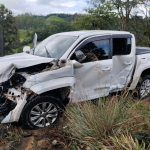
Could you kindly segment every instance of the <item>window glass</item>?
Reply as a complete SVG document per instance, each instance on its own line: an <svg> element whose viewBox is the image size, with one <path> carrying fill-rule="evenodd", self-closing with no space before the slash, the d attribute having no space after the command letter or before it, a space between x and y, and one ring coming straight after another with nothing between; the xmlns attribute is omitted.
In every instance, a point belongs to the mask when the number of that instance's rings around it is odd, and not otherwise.
<svg viewBox="0 0 150 150"><path fill-rule="evenodd" d="M103 40L93 41L88 43L81 48L80 50L84 53L86 57L84 61L82 62L88 62L102 60L108 59L109 53L109 39L105 39Z"/></svg>
<svg viewBox="0 0 150 150"><path fill-rule="evenodd" d="M131 50L131 38L113 38L113 56L116 55L126 55L130 54Z"/></svg>
<svg viewBox="0 0 150 150"><path fill-rule="evenodd" d="M34 51L34 55L45 57L47 57L58 58L58 59L64 55L65 53L77 39L79 37L74 36L62 35L53 35L49 37L44 40L39 44L37 46L35 49L32 49L30 53L33 54L33 50Z"/></svg>

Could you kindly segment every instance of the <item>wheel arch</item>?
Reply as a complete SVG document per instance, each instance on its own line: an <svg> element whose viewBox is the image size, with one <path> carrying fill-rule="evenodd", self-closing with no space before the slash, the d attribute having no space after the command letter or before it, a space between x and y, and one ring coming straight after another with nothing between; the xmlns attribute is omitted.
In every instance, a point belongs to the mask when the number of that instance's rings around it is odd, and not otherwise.
<svg viewBox="0 0 150 150"><path fill-rule="evenodd" d="M141 77L143 77L147 75L150 75L150 68L148 68L141 73Z"/></svg>
<svg viewBox="0 0 150 150"><path fill-rule="evenodd" d="M141 64L135 71L132 82L130 86L129 90L131 90L135 89L140 80L140 78L144 77L146 75L150 75L150 62L146 64Z"/></svg>
<svg viewBox="0 0 150 150"><path fill-rule="evenodd" d="M68 97L70 93L70 88L72 87L68 86L65 86L67 87L63 87L61 88L55 89L48 91L45 92L40 94L39 96L49 96L54 95L58 97L62 100L63 104L65 104L65 105L69 103Z"/></svg>

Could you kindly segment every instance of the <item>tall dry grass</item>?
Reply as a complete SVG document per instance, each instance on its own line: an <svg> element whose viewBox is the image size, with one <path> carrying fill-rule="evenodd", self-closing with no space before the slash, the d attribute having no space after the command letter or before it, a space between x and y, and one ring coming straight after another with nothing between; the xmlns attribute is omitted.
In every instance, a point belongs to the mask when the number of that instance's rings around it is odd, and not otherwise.
<svg viewBox="0 0 150 150"><path fill-rule="evenodd" d="M132 135L128 134L125 135L123 134L118 137L114 136L116 137L110 137L110 138L112 141L114 146L113 147L114 149L121 150L125 150L123 149L128 150L149 150L150 146L148 145L147 147L146 145L143 141L141 142L135 138L132 137Z"/></svg>
<svg viewBox="0 0 150 150"><path fill-rule="evenodd" d="M88 101L71 105L67 108L66 117L67 118L66 125L68 127L66 132L71 133L71 137L75 140L79 142L89 146L93 149L98 149L102 148L109 149L114 149L115 145L116 145L116 141L120 141L119 143L126 141L126 139L130 140L132 137L132 142L128 143L131 144L134 142L137 147L144 142L149 142L150 124L150 111L140 102L132 97L128 92L124 92L121 96L116 95L116 96L109 97L97 100L96 105L92 101ZM142 143L142 140L144 135L148 135L146 139ZM124 149L129 149L126 145L121 148ZM147 109L147 115L144 114L145 109ZM128 132L129 136L125 136ZM139 141L139 143L136 142Z"/></svg>

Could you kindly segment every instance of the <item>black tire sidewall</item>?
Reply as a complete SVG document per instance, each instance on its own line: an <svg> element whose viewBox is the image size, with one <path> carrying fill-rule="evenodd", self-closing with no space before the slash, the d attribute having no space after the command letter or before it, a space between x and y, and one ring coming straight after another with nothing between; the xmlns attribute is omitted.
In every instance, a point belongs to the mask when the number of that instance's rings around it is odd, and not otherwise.
<svg viewBox="0 0 150 150"><path fill-rule="evenodd" d="M34 129L39 128L41 127L38 127L32 124L29 118L29 115L32 108L36 105L43 102L49 102L55 105L58 110L58 116L54 122L53 124L55 124L58 120L62 111L64 110L63 104L62 104L60 99L58 97L50 96L41 96L37 97L26 104L22 112L21 117L22 123L25 128Z"/></svg>

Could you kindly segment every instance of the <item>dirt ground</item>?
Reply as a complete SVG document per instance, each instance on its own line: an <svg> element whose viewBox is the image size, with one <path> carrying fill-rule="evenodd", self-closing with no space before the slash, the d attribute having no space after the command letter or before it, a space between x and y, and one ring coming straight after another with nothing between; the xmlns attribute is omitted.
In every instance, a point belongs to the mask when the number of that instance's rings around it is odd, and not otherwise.
<svg viewBox="0 0 150 150"><path fill-rule="evenodd" d="M56 125L52 127L47 127L39 129L33 130L26 130L21 127L18 125L11 125L11 126L8 130L8 135L5 135L6 133L1 134L0 139L0 150L68 150L73 149L70 147L73 147L73 142L70 140L68 140L67 135L64 134L62 130L63 130L63 126L61 130L60 131L60 127L56 126ZM1 131L2 130L7 128L6 124L5 126L0 127Z"/></svg>
<svg viewBox="0 0 150 150"><path fill-rule="evenodd" d="M150 106L150 98L145 98L142 102L146 105Z"/></svg>

